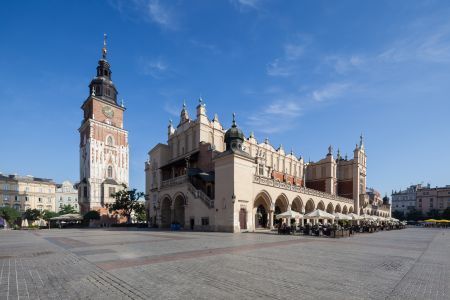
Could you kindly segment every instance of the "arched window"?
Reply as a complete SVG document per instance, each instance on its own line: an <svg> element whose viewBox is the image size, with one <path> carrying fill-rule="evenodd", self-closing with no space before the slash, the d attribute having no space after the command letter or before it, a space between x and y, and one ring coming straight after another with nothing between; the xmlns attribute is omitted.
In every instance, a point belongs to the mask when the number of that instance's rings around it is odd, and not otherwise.
<svg viewBox="0 0 450 300"><path fill-rule="evenodd" d="M108 136L107 139L107 145L109 146L113 146L113 138L110 136Z"/></svg>
<svg viewBox="0 0 450 300"><path fill-rule="evenodd" d="M112 178L113 177L113 173L112 166L109 166L107 172L107 174L108 178Z"/></svg>

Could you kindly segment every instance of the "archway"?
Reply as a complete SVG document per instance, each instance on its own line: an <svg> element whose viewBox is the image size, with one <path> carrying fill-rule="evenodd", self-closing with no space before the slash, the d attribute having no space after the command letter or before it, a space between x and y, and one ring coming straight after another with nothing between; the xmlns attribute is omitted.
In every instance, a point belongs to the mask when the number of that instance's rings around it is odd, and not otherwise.
<svg viewBox="0 0 450 300"><path fill-rule="evenodd" d="M319 209L323 211L325 211L325 206L323 202L324 201L320 201L317 206L317 209Z"/></svg>
<svg viewBox="0 0 450 300"><path fill-rule="evenodd" d="M269 227L269 218L270 206L271 200L269 195L265 192L260 192L257 196L254 202L254 214L255 220L254 225L255 223L255 229L260 228L265 228Z"/></svg>
<svg viewBox="0 0 450 300"><path fill-rule="evenodd" d="M293 201L291 207L292 210L297 212L302 213L303 207L303 203L300 197L296 197Z"/></svg>
<svg viewBox="0 0 450 300"><path fill-rule="evenodd" d="M276 215L287 211L288 210L289 202L287 198L284 194L282 194L276 199L275 203L274 216L276 216ZM283 220L274 218L273 226L281 222Z"/></svg>
<svg viewBox="0 0 450 300"><path fill-rule="evenodd" d="M341 208L340 204L337 204L335 210L335 212L341 213Z"/></svg>
<svg viewBox="0 0 450 300"><path fill-rule="evenodd" d="M172 222L171 217L171 199L167 197L164 197L161 203L161 227L164 228L168 228Z"/></svg>
<svg viewBox="0 0 450 300"><path fill-rule="evenodd" d="M353 213L354 211L352 206L350 206L349 211L349 213Z"/></svg>
<svg viewBox="0 0 450 300"><path fill-rule="evenodd" d="M185 225L185 199L184 195L181 194L177 196L176 197L174 201L174 222L179 223L183 228Z"/></svg>
<svg viewBox="0 0 450 300"><path fill-rule="evenodd" d="M361 207L360 211L360 215L363 215L364 213L363 209Z"/></svg>
<svg viewBox="0 0 450 300"><path fill-rule="evenodd" d="M305 207L305 212L306 214L311 212L314 211L315 207L314 201L311 199L309 199L306 204Z"/></svg>
<svg viewBox="0 0 450 300"><path fill-rule="evenodd" d="M344 214L348 214L348 209L346 205L344 205L342 212Z"/></svg>
<svg viewBox="0 0 450 300"><path fill-rule="evenodd" d="M327 212L331 214L335 213L334 212L334 208L332 203L331 202L327 205L326 212Z"/></svg>

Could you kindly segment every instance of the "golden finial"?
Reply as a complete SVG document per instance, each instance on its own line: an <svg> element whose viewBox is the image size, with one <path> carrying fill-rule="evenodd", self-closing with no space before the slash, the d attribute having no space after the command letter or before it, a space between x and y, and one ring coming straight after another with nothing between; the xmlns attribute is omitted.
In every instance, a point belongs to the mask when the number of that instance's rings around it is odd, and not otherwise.
<svg viewBox="0 0 450 300"><path fill-rule="evenodd" d="M106 59L107 50L106 46L107 48L107 35L108 34L104 33L104 38L103 42L102 55L103 59Z"/></svg>

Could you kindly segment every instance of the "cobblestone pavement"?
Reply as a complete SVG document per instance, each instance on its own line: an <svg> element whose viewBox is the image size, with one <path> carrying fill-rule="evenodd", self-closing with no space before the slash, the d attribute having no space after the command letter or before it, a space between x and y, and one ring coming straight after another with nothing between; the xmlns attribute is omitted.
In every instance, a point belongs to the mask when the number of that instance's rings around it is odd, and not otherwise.
<svg viewBox="0 0 450 300"><path fill-rule="evenodd" d="M0 231L0 299L229 299L269 298L286 299L450 299L450 230L412 228L404 230L364 234L349 238L335 239L251 233L241 234L186 232L172 232L141 230L60 229L33 231Z"/></svg>

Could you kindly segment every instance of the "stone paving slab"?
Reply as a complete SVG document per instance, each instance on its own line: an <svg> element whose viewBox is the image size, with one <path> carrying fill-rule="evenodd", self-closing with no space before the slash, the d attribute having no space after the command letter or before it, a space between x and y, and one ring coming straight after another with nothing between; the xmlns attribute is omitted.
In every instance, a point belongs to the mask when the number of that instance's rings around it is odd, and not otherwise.
<svg viewBox="0 0 450 300"><path fill-rule="evenodd" d="M336 239L251 233L241 234L189 232L170 232L147 230L58 229L34 231L0 231L0 300L8 299L256 299L450 299L450 230L410 228L405 230L362 234L350 238Z"/></svg>

